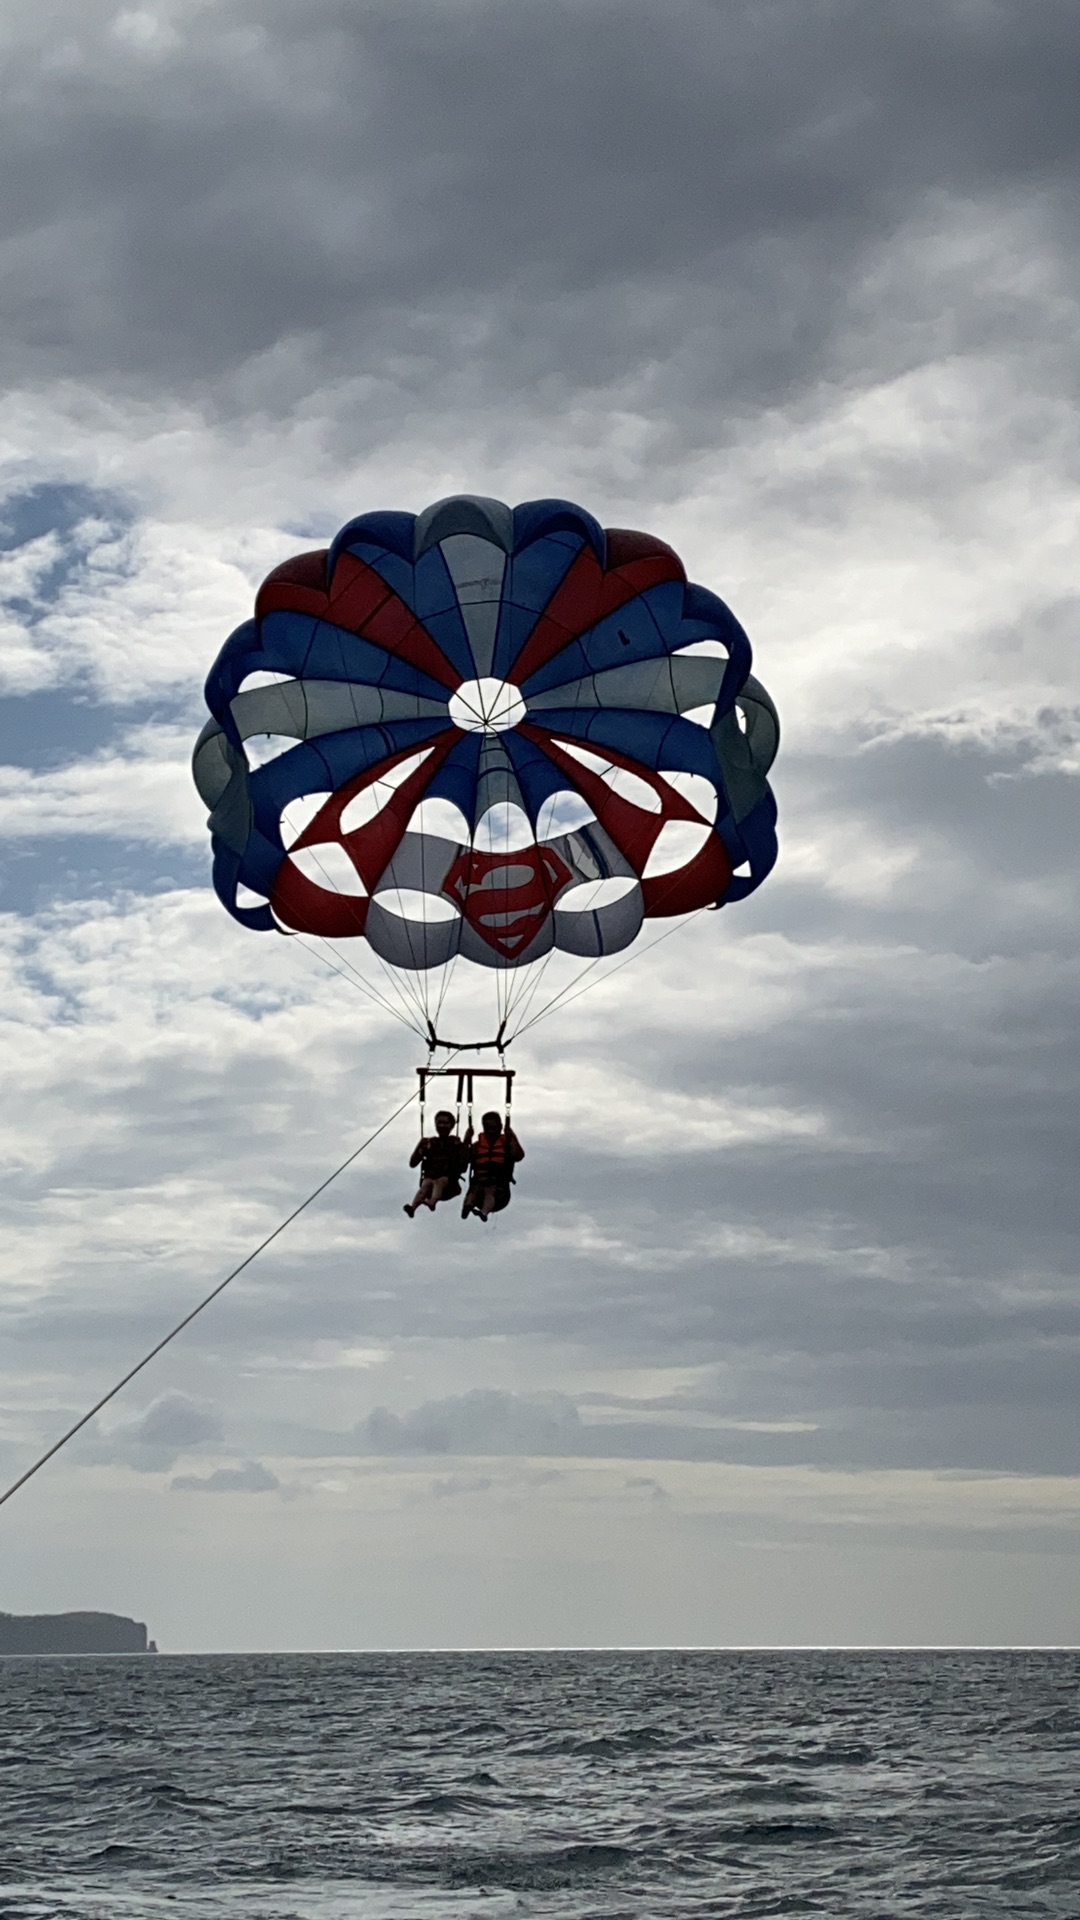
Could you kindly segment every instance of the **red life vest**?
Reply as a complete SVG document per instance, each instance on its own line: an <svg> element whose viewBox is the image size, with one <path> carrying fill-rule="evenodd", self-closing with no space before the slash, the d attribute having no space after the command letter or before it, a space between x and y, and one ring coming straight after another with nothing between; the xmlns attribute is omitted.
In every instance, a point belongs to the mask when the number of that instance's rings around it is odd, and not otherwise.
<svg viewBox="0 0 1080 1920"><path fill-rule="evenodd" d="M493 1179L501 1181L509 1177L513 1164L509 1141L504 1130L492 1141L482 1130L473 1146L473 1178L478 1182Z"/></svg>

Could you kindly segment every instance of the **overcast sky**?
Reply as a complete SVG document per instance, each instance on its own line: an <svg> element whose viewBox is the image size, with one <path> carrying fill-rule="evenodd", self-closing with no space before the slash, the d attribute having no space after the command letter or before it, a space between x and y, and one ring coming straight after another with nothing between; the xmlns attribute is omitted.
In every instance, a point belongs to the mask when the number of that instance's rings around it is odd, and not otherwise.
<svg viewBox="0 0 1080 1920"><path fill-rule="evenodd" d="M83 1436L0 1514L0 1609L108 1608L145 1618L166 1649L525 1644L1080 1641L1077 1180L1080 683L1076 594L1077 6L1065 0L159 0L9 0L3 14L0 481L3 1164L0 1476L10 1480L407 1094L420 1056L410 1037L295 942L238 928L210 892L204 816L187 772L206 668L270 565L373 506L418 509L450 491L577 498L605 524L653 530L736 609L782 717L779 868L751 902L698 920L520 1043L518 1101L527 1160L511 1211L490 1227L402 1215L416 1120L407 1115Z"/></svg>

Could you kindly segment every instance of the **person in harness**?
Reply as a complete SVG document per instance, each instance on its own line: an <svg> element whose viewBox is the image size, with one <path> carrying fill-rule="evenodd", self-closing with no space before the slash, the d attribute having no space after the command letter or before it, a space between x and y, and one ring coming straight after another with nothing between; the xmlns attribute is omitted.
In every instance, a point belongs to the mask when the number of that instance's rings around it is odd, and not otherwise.
<svg viewBox="0 0 1080 1920"><path fill-rule="evenodd" d="M515 1165L524 1158L524 1151L509 1123L505 1127L497 1111L483 1114L480 1134L472 1142L471 1129L465 1140L471 1166L470 1182L462 1208L463 1220L474 1212L485 1223L492 1212L500 1210L509 1203Z"/></svg>
<svg viewBox="0 0 1080 1920"><path fill-rule="evenodd" d="M435 1135L421 1138L410 1157L409 1166L421 1168L420 1185L411 1203L406 1203L403 1209L411 1219L421 1204L433 1212L440 1202L457 1197L461 1191L461 1177L469 1162L467 1144L461 1141L454 1131L455 1122L453 1113L443 1110L435 1114Z"/></svg>

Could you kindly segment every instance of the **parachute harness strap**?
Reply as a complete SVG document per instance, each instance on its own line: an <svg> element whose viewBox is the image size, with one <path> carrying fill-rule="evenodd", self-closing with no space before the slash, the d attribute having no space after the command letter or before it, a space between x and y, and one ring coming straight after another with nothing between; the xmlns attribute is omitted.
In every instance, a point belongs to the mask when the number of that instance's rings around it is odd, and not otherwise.
<svg viewBox="0 0 1080 1920"><path fill-rule="evenodd" d="M356 1159L406 1111L416 1097L413 1092L331 1173L303 1200L221 1281L161 1339L118 1381L18 1478L0 1494L0 1507L4 1504L30 1480L56 1455L227 1288L275 1240L354 1163Z"/></svg>
<svg viewBox="0 0 1080 1920"><path fill-rule="evenodd" d="M500 1080L503 1084L506 1125L510 1125L512 1092L515 1070L506 1066L504 1049L501 1045L499 1049L501 1065L497 1068L473 1066L433 1066L430 1060L427 1065L416 1069L420 1085L421 1114L423 1115L428 1082L433 1078L453 1078L456 1082L456 1118L457 1130L460 1135L462 1102L465 1101L467 1129L474 1126L474 1109L476 1096L475 1081L487 1079Z"/></svg>

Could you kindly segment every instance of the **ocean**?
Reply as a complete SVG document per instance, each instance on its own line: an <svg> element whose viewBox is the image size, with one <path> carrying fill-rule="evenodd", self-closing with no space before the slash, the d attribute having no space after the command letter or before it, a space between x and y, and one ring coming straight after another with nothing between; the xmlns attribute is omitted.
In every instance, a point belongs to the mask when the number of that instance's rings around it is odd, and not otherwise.
<svg viewBox="0 0 1080 1920"><path fill-rule="evenodd" d="M1069 1652L816 1652L634 1651L6 1660L0 1663L0 1920L461 1920L544 1915L545 1920L750 1920L750 1916L962 1920L995 1915L1080 1917L1080 1654Z"/></svg>

